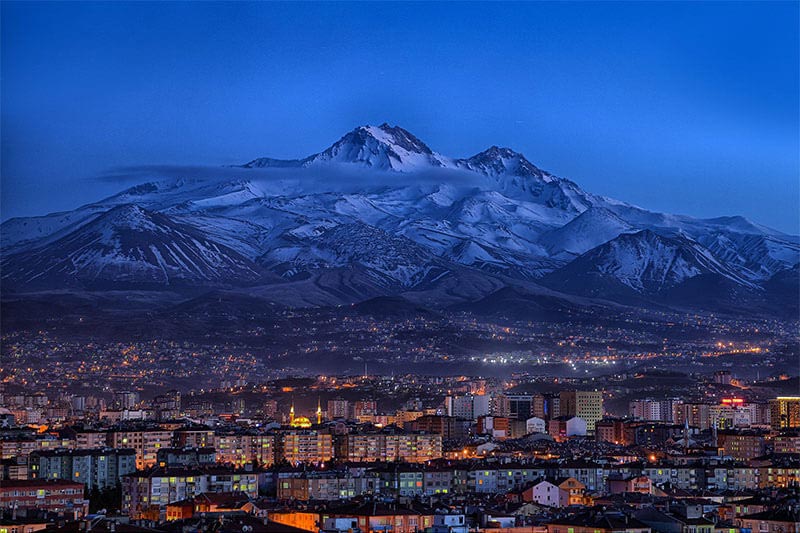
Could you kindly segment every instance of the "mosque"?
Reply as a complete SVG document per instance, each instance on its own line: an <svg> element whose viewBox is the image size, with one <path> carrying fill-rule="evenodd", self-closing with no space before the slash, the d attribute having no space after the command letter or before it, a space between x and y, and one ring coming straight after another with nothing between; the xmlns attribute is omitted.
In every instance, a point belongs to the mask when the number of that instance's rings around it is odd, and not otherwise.
<svg viewBox="0 0 800 533"><path fill-rule="evenodd" d="M289 415L289 426L297 428L308 428L312 427L312 423L310 419L306 417L302 416L295 416L295 412L294 403L292 402ZM316 423L321 425L322 419L322 413L321 406L319 398L316 413Z"/></svg>

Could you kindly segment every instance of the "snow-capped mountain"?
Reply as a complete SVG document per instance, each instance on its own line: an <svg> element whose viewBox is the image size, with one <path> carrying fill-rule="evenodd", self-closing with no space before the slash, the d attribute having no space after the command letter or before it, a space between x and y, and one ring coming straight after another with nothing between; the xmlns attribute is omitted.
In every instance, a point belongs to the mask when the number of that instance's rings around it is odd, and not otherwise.
<svg viewBox="0 0 800 533"><path fill-rule="evenodd" d="M694 241L682 236L666 237L649 230L644 230L631 234L623 234L583 254L564 267L546 276L543 281L548 286L571 293L597 297L618 296L614 291L620 290L623 295L626 289L634 293L652 297L697 276L711 274L722 277L738 285L754 287L736 271L719 262L709 251Z"/></svg>
<svg viewBox="0 0 800 533"><path fill-rule="evenodd" d="M163 214L150 212L135 205L127 204L112 208L87 224L46 246L4 257L2 267L4 280L21 286L42 287L61 286L123 288L127 287L220 284L236 284L256 281L263 277L259 267L233 250L209 239L189 226L176 223Z"/></svg>
<svg viewBox="0 0 800 533"><path fill-rule="evenodd" d="M654 298L689 279L716 275L747 291L762 291L761 284L800 262L800 240L738 217L703 219L654 212L585 191L572 181L539 169L519 152L494 146L469 158L453 158L439 154L405 129L387 125L357 127L325 150L300 160L257 158L240 167L173 171L71 212L9 220L1 225L4 288L23 289L101 280L107 283L145 282L157 286L267 283L265 276L274 276L265 292L287 301L328 305L401 292L414 301L476 300L501 287L545 283L564 292L615 298L616 291L592 290L592 283Z"/></svg>

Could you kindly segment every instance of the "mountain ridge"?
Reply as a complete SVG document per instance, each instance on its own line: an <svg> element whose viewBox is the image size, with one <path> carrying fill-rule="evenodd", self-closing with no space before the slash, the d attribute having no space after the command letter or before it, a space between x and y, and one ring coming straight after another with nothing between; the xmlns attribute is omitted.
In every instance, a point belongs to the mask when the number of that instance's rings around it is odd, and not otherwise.
<svg viewBox="0 0 800 533"><path fill-rule="evenodd" d="M352 303L346 293L368 297L394 296L420 290L435 302L437 290L447 302L453 279L468 279L478 291L463 291L462 301L481 299L502 286L545 283L564 294L600 297L615 301L655 302L694 276L720 276L743 291L759 293L774 275L791 269L800 262L800 240L737 216L700 219L651 211L585 191L574 182L540 169L514 149L494 146L465 159L441 155L405 129L385 123L379 126L358 126L323 151L295 161L260 157L238 167L216 169L213 178L193 175L156 179L130 187L115 195L67 212L8 220L2 224L3 287L24 291L36 268L60 268L62 284L70 271L56 256L71 257L88 246L80 235L120 205L132 205L146 213L118 223L154 242L139 245L141 268L150 272L157 262L145 251L150 244L175 252L176 243L161 242L164 234L174 235L186 253L208 253L229 276L215 274L213 265L204 265L193 274L191 265L174 262L175 272L153 286L170 287L176 283L273 284L276 293L286 294L292 284L302 291L300 280L327 279L324 302ZM122 283L124 275L96 266L105 284ZM658 289L654 284L656 270L670 283ZM587 291L588 279L609 290ZM617 275L622 272L651 273L641 278ZM657 256L663 264L641 262ZM300 294L287 299L306 302Z"/></svg>

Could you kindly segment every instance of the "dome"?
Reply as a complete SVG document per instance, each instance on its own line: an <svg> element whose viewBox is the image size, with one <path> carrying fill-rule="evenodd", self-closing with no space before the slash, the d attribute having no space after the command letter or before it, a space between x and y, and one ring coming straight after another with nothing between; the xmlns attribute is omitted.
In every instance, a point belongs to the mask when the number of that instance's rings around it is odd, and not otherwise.
<svg viewBox="0 0 800 533"><path fill-rule="evenodd" d="M309 428L313 425L307 417L299 416L301 417L295 417L291 424L292 427Z"/></svg>

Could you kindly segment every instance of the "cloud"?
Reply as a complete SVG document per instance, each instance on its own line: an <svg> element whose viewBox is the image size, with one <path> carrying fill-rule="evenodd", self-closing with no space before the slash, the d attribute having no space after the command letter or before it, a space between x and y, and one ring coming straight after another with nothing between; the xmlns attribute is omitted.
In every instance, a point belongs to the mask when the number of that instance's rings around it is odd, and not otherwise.
<svg viewBox="0 0 800 533"><path fill-rule="evenodd" d="M200 184L244 180L285 193L361 191L385 187L427 186L445 184L461 188L486 188L486 178L470 171L433 168L411 173L384 171L378 171L348 164L332 164L304 168L272 168L254 169L238 167L158 165L115 167L94 179L106 184L116 183L126 187L142 183L181 180L190 180Z"/></svg>

